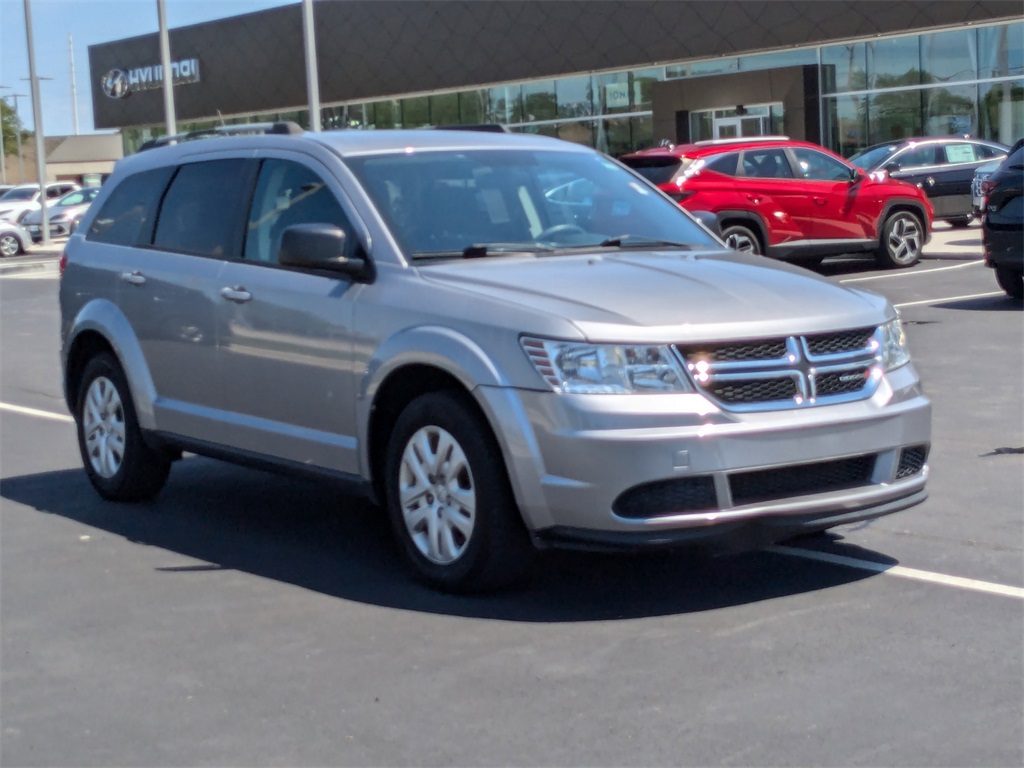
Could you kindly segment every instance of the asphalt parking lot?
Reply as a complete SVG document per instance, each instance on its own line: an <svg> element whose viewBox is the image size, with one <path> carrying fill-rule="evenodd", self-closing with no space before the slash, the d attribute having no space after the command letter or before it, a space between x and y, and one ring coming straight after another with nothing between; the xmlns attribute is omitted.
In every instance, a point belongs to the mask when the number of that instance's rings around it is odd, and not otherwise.
<svg viewBox="0 0 1024 768"><path fill-rule="evenodd" d="M709 560L682 553L614 557L552 552L541 559L524 588L490 597L462 598L436 594L410 581L402 571L382 515L332 488L197 458L177 463L166 488L153 503L129 506L102 502L86 481L59 385L56 247L0 264L0 764L7 766L637 765L838 765L1021 766L1024 760L1024 311L1001 292L980 260L980 229L938 229L921 263L909 270L881 272L866 260L830 259L820 270L834 280L879 291L900 307L934 413L929 500L895 515L760 552Z"/></svg>

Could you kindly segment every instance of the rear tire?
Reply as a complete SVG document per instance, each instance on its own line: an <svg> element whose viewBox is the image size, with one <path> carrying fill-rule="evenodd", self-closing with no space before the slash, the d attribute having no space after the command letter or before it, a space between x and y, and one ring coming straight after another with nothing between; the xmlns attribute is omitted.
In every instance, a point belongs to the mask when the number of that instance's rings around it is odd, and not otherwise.
<svg viewBox="0 0 1024 768"><path fill-rule="evenodd" d="M759 255L763 254L763 249L757 236L754 231L744 225L732 224L723 228L721 234L721 238L729 248L744 253L749 253Z"/></svg>
<svg viewBox="0 0 1024 768"><path fill-rule="evenodd" d="M126 378L117 360L109 353L101 353L92 358L85 368L77 395L75 415L79 446L85 470L93 486L106 499L120 501L136 501L150 499L162 488L168 476L171 461L166 455L149 447L142 435Z"/></svg>
<svg viewBox="0 0 1024 768"><path fill-rule="evenodd" d="M908 211L897 211L889 216L881 228L879 245L876 260L883 268L907 268L917 263L920 258L924 243L924 229L918 216Z"/></svg>
<svg viewBox="0 0 1024 768"><path fill-rule="evenodd" d="M996 279L998 284L1006 293L1009 297L1020 300L1024 298L1024 271L1018 270L1003 266L996 266L995 271Z"/></svg>
<svg viewBox="0 0 1024 768"><path fill-rule="evenodd" d="M464 398L453 392L432 392L414 399L399 416L387 447L385 475L386 504L392 530L408 565L419 578L439 590L460 593L488 591L515 583L526 571L535 551L513 497L500 450L486 421Z"/></svg>
<svg viewBox="0 0 1024 768"><path fill-rule="evenodd" d="M24 251L23 245L19 239L13 234L4 234L0 236L0 257L10 257L18 255Z"/></svg>

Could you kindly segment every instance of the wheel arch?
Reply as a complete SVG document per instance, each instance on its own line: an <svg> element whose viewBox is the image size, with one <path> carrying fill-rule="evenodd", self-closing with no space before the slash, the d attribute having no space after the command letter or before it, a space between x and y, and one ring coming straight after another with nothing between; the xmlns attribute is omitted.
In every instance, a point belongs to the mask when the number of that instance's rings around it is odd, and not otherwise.
<svg viewBox="0 0 1024 768"><path fill-rule="evenodd" d="M876 225L875 239L881 242L882 230L885 223L892 214L903 211L915 214L919 219L924 229L925 242L929 242L931 235L931 218L928 214L925 206L922 202L909 198L894 198L886 201Z"/></svg>
<svg viewBox="0 0 1024 768"><path fill-rule="evenodd" d="M715 213L720 231L731 225L737 224L751 228L759 240L762 253L767 253L770 243L766 226L761 216L751 211L743 210L722 210Z"/></svg>

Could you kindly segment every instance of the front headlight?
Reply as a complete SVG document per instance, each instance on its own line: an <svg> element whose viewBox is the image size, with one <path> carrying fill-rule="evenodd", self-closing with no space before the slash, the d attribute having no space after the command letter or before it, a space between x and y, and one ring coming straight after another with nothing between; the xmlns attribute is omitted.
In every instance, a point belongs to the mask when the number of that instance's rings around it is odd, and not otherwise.
<svg viewBox="0 0 1024 768"><path fill-rule="evenodd" d="M880 327L881 339L881 346L878 357L880 363L886 371L894 370L910 362L910 355L905 332L901 322L898 318Z"/></svg>
<svg viewBox="0 0 1024 768"><path fill-rule="evenodd" d="M666 346L601 344L549 340L523 337L521 343L524 350L540 375L556 392L571 394L675 393L693 391L670 349Z"/></svg>

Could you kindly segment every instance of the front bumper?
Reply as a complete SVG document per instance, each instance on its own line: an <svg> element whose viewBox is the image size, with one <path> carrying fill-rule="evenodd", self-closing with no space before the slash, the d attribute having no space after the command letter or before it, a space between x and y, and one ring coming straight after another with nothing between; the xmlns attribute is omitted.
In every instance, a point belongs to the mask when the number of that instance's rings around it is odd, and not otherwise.
<svg viewBox="0 0 1024 768"><path fill-rule="evenodd" d="M701 395L656 395L568 396L545 392L487 388L480 392L503 447L516 500L529 527L541 542L607 549L699 544L761 543L891 513L923 501L928 470L925 461L930 440L930 402L921 394L916 372L910 364L886 376L872 398L852 403L757 413L724 412Z"/></svg>

